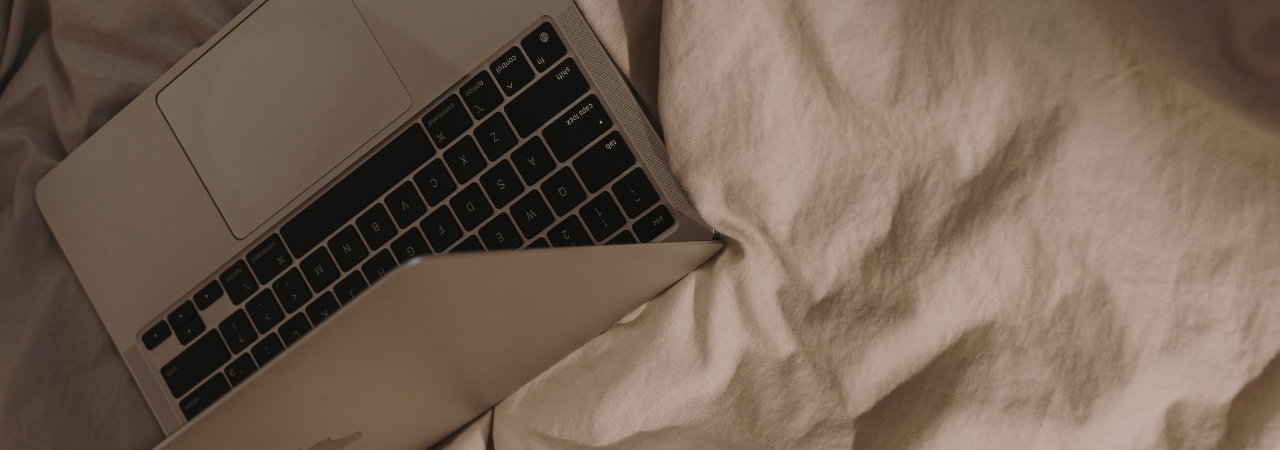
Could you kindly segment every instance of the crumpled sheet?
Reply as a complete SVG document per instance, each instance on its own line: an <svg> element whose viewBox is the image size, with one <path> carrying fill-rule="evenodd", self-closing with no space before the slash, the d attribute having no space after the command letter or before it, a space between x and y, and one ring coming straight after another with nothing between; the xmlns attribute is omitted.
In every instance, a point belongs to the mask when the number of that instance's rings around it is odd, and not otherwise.
<svg viewBox="0 0 1280 450"><path fill-rule="evenodd" d="M722 254L441 444L439 448L850 448L854 449L1075 448L1207 449L1274 448L1280 445L1280 110L1280 4L1264 1L988 1L918 2L696 0L580 3L604 43L663 126L673 167L703 217L728 243ZM245 1L12 1L0 73L0 297L0 448L146 448L162 437L34 206L37 179L189 49L199 44L244 5Z"/></svg>

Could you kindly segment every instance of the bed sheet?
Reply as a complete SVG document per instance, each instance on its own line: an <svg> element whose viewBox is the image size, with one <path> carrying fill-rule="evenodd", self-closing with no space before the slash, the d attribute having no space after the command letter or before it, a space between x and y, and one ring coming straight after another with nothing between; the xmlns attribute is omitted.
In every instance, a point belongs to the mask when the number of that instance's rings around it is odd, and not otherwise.
<svg viewBox="0 0 1280 450"><path fill-rule="evenodd" d="M699 0L695 1L580 1L589 21L663 127L673 168L705 220L727 240L723 254L546 372L439 448L1169 448L1276 448L1280 437L1280 182L1280 6L1267 1L990 1L920 2ZM8 1L0 68L0 343L0 448L147 448L162 437L34 205L34 182L176 60L209 37L248 1Z"/></svg>

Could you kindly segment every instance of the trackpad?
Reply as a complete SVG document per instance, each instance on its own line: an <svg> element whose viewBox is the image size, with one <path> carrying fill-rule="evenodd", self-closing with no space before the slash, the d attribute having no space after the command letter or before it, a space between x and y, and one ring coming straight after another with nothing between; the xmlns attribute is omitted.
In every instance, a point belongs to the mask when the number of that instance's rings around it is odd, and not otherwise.
<svg viewBox="0 0 1280 450"><path fill-rule="evenodd" d="M157 103L235 237L244 238L411 107L411 99L350 0L269 0L158 94Z"/></svg>

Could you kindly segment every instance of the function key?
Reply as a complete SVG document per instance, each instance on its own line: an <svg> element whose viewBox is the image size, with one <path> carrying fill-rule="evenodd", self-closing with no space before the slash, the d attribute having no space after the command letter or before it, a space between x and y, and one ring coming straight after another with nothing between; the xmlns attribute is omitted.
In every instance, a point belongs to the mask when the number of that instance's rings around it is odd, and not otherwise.
<svg viewBox="0 0 1280 450"><path fill-rule="evenodd" d="M412 177L414 182L428 204L434 207L442 201L457 188L443 161L438 159L433 161Z"/></svg>
<svg viewBox="0 0 1280 450"><path fill-rule="evenodd" d="M467 82L459 89L463 99L472 115L478 120L484 117L501 105L504 99L487 71L482 71Z"/></svg>
<svg viewBox="0 0 1280 450"><path fill-rule="evenodd" d="M222 287L217 280L212 280L206 286L196 293L193 299L197 307L201 310L207 309L210 305L223 296L223 291Z"/></svg>
<svg viewBox="0 0 1280 450"><path fill-rule="evenodd" d="M606 241L606 245L631 244L637 243L637 241L633 234L629 230L625 230L607 242Z"/></svg>
<svg viewBox="0 0 1280 450"><path fill-rule="evenodd" d="M659 200L659 195L649 181L643 170L637 168L616 182L611 189L618 201L629 218L635 218Z"/></svg>
<svg viewBox="0 0 1280 450"><path fill-rule="evenodd" d="M462 232L448 206L442 206L430 214L420 222L421 229L432 248L437 253L442 252L456 241L461 238Z"/></svg>
<svg viewBox="0 0 1280 450"><path fill-rule="evenodd" d="M503 207L524 191L524 186L517 177L516 172L510 163L504 160L499 162L490 170L480 177L480 181L485 191L493 202L494 206L498 208Z"/></svg>
<svg viewBox="0 0 1280 450"><path fill-rule="evenodd" d="M609 193L605 192L585 204L579 211L581 216L592 235L598 241L603 241L624 225L626 220Z"/></svg>
<svg viewBox="0 0 1280 450"><path fill-rule="evenodd" d="M273 284L272 287L280 302L284 307L285 311L291 313L299 307L307 302L313 295L306 285L298 269L295 268L290 270ZM224 330L224 335L227 334Z"/></svg>
<svg viewBox="0 0 1280 450"><path fill-rule="evenodd" d="M171 335L171 330L167 323L163 320L142 334L142 341L147 349L150 350L154 349Z"/></svg>
<svg viewBox="0 0 1280 450"><path fill-rule="evenodd" d="M472 119L464 109L465 108L457 95L450 95L439 105L426 114L423 118L430 139L436 147L442 149L458 137L465 133L472 126Z"/></svg>
<svg viewBox="0 0 1280 450"><path fill-rule="evenodd" d="M512 154L512 161L526 184L531 186L544 177L556 166L541 139L535 136L524 144Z"/></svg>
<svg viewBox="0 0 1280 450"><path fill-rule="evenodd" d="M272 234L269 238L251 251L247 256L250 266L260 282L266 283L292 264L293 260L286 250L278 234Z"/></svg>
<svg viewBox="0 0 1280 450"><path fill-rule="evenodd" d="M348 270L368 255L368 250L365 246L356 230L353 226L349 225L328 241L327 246L334 257L339 267L344 271Z"/></svg>
<svg viewBox="0 0 1280 450"><path fill-rule="evenodd" d="M173 311L168 314L167 318L169 323L176 328L180 328L193 318L197 316L196 308L191 301L186 301Z"/></svg>
<svg viewBox="0 0 1280 450"><path fill-rule="evenodd" d="M578 68L574 60L570 58L558 65L514 99L510 101L504 110L517 133L523 137L529 135L574 102L589 90L590 86Z"/></svg>
<svg viewBox="0 0 1280 450"><path fill-rule="evenodd" d="M549 22L545 22L521 40L521 45L535 67L540 72L544 71L566 53L566 49L552 26Z"/></svg>
<svg viewBox="0 0 1280 450"><path fill-rule="evenodd" d="M607 113L594 94L589 96L556 120L550 123L542 132L543 137L557 159L562 162L566 161L611 128L613 124Z"/></svg>
<svg viewBox="0 0 1280 450"><path fill-rule="evenodd" d="M534 78L534 74L518 47L512 47L489 66L500 87L507 96L513 95Z"/></svg>
<svg viewBox="0 0 1280 450"><path fill-rule="evenodd" d="M487 166L487 162L481 154L473 139L466 137L443 154L444 159L455 177L460 184L464 184L480 172Z"/></svg>
<svg viewBox="0 0 1280 450"><path fill-rule="evenodd" d="M479 239L473 235L466 239L449 252L450 254L466 252L481 251L485 250Z"/></svg>
<svg viewBox="0 0 1280 450"><path fill-rule="evenodd" d="M639 241L647 243L651 241L674 224L674 219L665 206L659 205L658 207L635 223L632 227Z"/></svg>
<svg viewBox="0 0 1280 450"><path fill-rule="evenodd" d="M333 291L339 301L344 305L369 286L368 285L359 271L352 271L347 277L335 284ZM328 293L321 295L322 300Z"/></svg>
<svg viewBox="0 0 1280 450"><path fill-rule="evenodd" d="M556 247L571 246L587 246L592 245L592 241L576 216L570 216L558 225L554 227L548 232L547 236L552 245Z"/></svg>
<svg viewBox="0 0 1280 450"><path fill-rule="evenodd" d="M385 199L386 204L397 224L401 228L408 227L426 212L426 207L414 186L412 182L407 181L389 193Z"/></svg>
<svg viewBox="0 0 1280 450"><path fill-rule="evenodd" d="M183 325L179 327L175 330L175 334L181 344L186 345L200 335L205 330L205 326L201 318L197 317L193 317Z"/></svg>
<svg viewBox="0 0 1280 450"><path fill-rule="evenodd" d="M232 388L225 377L220 372L191 393L190 395L179 402L182 411L186 419L190 420L212 404Z"/></svg>
<svg viewBox="0 0 1280 450"><path fill-rule="evenodd" d="M573 162L573 166L590 192L595 193L629 168L635 164L634 156L618 132L614 131L584 153Z"/></svg>
<svg viewBox="0 0 1280 450"><path fill-rule="evenodd" d="M392 222L385 208L380 204L375 204L372 208L357 219L356 225L369 247L375 249L380 247L397 234L397 229Z"/></svg>
<svg viewBox="0 0 1280 450"><path fill-rule="evenodd" d="M563 216L584 200L586 196L570 168L565 167L546 180L541 187L542 192L558 216Z"/></svg>
<svg viewBox="0 0 1280 450"><path fill-rule="evenodd" d="M326 248L322 247L317 250L301 261L300 268L310 285L313 291L317 292L321 291L338 278L340 274Z"/></svg>
<svg viewBox="0 0 1280 450"><path fill-rule="evenodd" d="M258 283L250 273L248 267L243 260L239 260L220 275L219 279L225 288L233 304L238 305L252 294L258 290Z"/></svg>
<svg viewBox="0 0 1280 450"><path fill-rule="evenodd" d="M397 264L388 250L385 249L380 252L368 260L361 268L363 273L368 277L368 281L372 283L384 276L397 266Z"/></svg>
<svg viewBox="0 0 1280 450"><path fill-rule="evenodd" d="M479 235L482 237L485 247L491 250L510 249L518 249L523 245L523 241L515 227L506 213L502 213L480 229Z"/></svg>
<svg viewBox="0 0 1280 450"><path fill-rule="evenodd" d="M497 160L514 146L517 141L515 136L503 115L499 113L490 118L476 127L473 133L490 161Z"/></svg>

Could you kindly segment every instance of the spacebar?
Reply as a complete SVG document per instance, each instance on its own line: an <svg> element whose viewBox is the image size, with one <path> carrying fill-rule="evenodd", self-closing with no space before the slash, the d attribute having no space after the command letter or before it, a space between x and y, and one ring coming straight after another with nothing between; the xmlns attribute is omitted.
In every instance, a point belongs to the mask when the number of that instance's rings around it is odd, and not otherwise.
<svg viewBox="0 0 1280 450"><path fill-rule="evenodd" d="M420 124L416 123L392 141L281 227L280 233L290 251L295 258L301 257L430 158L435 152Z"/></svg>

